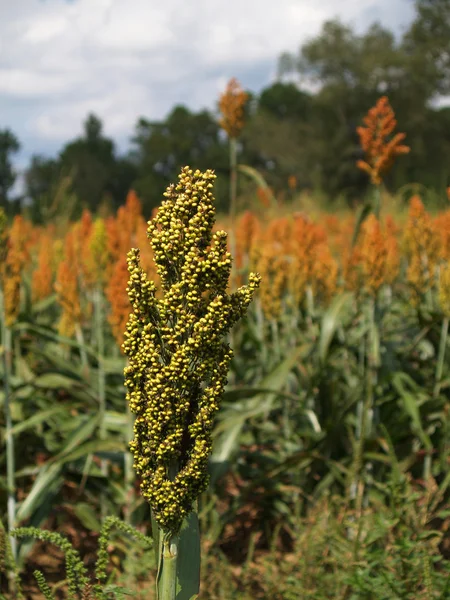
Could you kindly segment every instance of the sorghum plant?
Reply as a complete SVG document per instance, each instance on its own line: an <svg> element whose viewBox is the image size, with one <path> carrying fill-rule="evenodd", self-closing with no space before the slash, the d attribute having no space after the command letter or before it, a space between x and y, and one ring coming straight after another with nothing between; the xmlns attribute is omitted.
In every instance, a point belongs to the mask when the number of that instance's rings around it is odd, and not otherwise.
<svg viewBox="0 0 450 600"><path fill-rule="evenodd" d="M394 112L387 97L383 96L377 102L375 106L370 109L364 119L364 126L359 126L356 130L360 140L360 144L365 156L365 160L357 160L357 166L369 175L371 183L374 187L373 198L369 198L363 207L357 220L353 235L352 245L356 244L361 225L370 212L374 212L376 217L380 218L381 200L381 186L385 175L392 167L398 155L409 153L410 148L402 143L407 134L399 132L394 134L397 123Z"/></svg>
<svg viewBox="0 0 450 600"><path fill-rule="evenodd" d="M215 217L212 188L215 175L209 170L203 173L185 167L180 174L178 184L169 186L159 211L148 226L148 234L161 284L159 295L154 283L148 279L140 264L139 250L133 248L128 255L129 279L128 292L133 311L128 321L123 348L130 361L124 372L128 401L135 416L134 438L130 445L136 469L141 478L141 492L149 502L159 532L154 534L159 541L158 572L158 598L166 600L184 597L175 594L184 583L177 572L180 532L183 522L193 510L195 501L208 484L207 466L212 443L211 434L213 423L225 385L232 351L222 339L246 311L259 284L259 276L251 272L248 283L229 296L227 289L231 267L231 257L227 250L227 234L223 231L212 233ZM193 547L198 548L198 540L193 540Z"/></svg>
<svg viewBox="0 0 450 600"><path fill-rule="evenodd" d="M225 91L220 97L219 104L219 108L221 115L219 122L220 126L228 135L230 147L230 206L229 210L231 233L231 246L233 254L235 250L234 245L234 232L237 207L237 140L244 126L244 116L245 106L248 100L248 94L241 87L238 81L234 77L228 83Z"/></svg>

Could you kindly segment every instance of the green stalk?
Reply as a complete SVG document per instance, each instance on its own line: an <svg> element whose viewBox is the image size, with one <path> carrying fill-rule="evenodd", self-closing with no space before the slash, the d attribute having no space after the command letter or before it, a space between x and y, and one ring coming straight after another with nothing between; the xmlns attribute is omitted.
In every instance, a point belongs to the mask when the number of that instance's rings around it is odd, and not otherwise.
<svg viewBox="0 0 450 600"><path fill-rule="evenodd" d="M11 333L6 324L3 293L0 289L0 299L2 342L2 358L4 374L4 404L5 426L6 450L7 476L7 509L8 529L9 533L15 526L16 502L15 491L16 493L15 476L15 459L14 438L12 432L12 421L10 403L10 385ZM11 549L14 560L17 560L17 540L10 536L10 541Z"/></svg>
<svg viewBox="0 0 450 600"><path fill-rule="evenodd" d="M76 323L75 328L75 333L76 339L80 347L80 352L81 362L84 370L88 370L88 363L87 354L85 348L85 344L82 329L79 323Z"/></svg>
<svg viewBox="0 0 450 600"><path fill-rule="evenodd" d="M229 233L230 251L232 256L235 256L236 244L235 228L237 208L237 142L236 138L229 138L230 162L230 194L229 217L230 220ZM235 273L233 268L231 275L231 287L233 288Z"/></svg>
<svg viewBox="0 0 450 600"><path fill-rule="evenodd" d="M229 209L231 237L234 238L234 230L237 207L237 138L229 138L230 158L230 207ZM233 247L231 252L234 257Z"/></svg>
<svg viewBox="0 0 450 600"><path fill-rule="evenodd" d="M374 205L373 210L374 214L378 221L380 219L381 205L381 185L377 185L374 190Z"/></svg>
<svg viewBox="0 0 450 600"><path fill-rule="evenodd" d="M376 308L376 298L370 298L368 319L369 329L367 333L367 342L366 346L367 366L365 376L366 381L364 402L363 400L360 427L360 434L357 444L354 468L354 480L353 485L356 495L356 501L355 505L356 513L356 517L359 522L355 538L354 549L354 560L358 560L359 549L362 530L362 510L364 494L364 488L362 480L364 448L367 435L372 426L372 420L374 397L374 388L376 383L379 360L378 335L379 327Z"/></svg>
<svg viewBox="0 0 450 600"><path fill-rule="evenodd" d="M105 420L106 406L105 384L104 361L104 342L102 312L102 302L101 287L97 285L94 296L95 314L96 338L97 343L98 377L99 416L99 432L100 440L106 440L106 424ZM102 458L101 463L101 472L105 479L108 475L108 466L106 461ZM105 495L102 493L101 502L101 506L102 518L106 517Z"/></svg>
<svg viewBox="0 0 450 600"><path fill-rule="evenodd" d="M438 356L436 368L435 379L435 384L433 394L435 398L439 396L441 384L447 342L449 326L449 317L444 317L442 323Z"/></svg>
<svg viewBox="0 0 450 600"><path fill-rule="evenodd" d="M162 531L160 532L161 546L160 563L158 571L158 578L159 582L158 587L158 600L176 600L177 590L177 570L178 548L178 537L174 536L164 539Z"/></svg>
<svg viewBox="0 0 450 600"><path fill-rule="evenodd" d="M133 459L130 451L126 450L124 454L124 465L125 487L127 491L127 498L128 496L127 504L124 516L126 523L131 524L131 506L133 498L133 484L134 480ZM130 441L133 437L133 416L127 402L126 412L127 414L127 440Z"/></svg>
<svg viewBox="0 0 450 600"><path fill-rule="evenodd" d="M177 586L177 571L178 545L179 537L162 530L154 520L152 524L158 527L158 534L157 539L159 543L159 553L157 579L157 594L158 600L176 600ZM169 466L169 479L174 480L178 471L178 465L174 463Z"/></svg>

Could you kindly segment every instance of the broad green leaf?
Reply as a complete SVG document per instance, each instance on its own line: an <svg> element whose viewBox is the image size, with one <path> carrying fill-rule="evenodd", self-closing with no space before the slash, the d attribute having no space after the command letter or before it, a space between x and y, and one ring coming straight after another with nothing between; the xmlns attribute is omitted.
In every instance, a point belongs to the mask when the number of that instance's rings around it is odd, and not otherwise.
<svg viewBox="0 0 450 600"><path fill-rule="evenodd" d="M194 600L199 595L200 581L200 554L201 556L199 523L197 511L191 512L183 524L180 532L179 545L179 553L177 563L177 591L176 600Z"/></svg>
<svg viewBox="0 0 450 600"><path fill-rule="evenodd" d="M327 360L329 349L337 328L342 325L342 319L353 297L352 293L346 292L336 297L323 315L320 329L319 348L318 347L320 361L324 364Z"/></svg>
<svg viewBox="0 0 450 600"><path fill-rule="evenodd" d="M111 439L109 440L96 440L85 443L70 452L65 452L50 460L49 462L57 461L62 464L79 459L90 454L98 454L106 452L118 452L122 453L126 450L126 446L125 442L120 440Z"/></svg>
<svg viewBox="0 0 450 600"><path fill-rule="evenodd" d="M11 433L12 435L16 435L19 433L35 426L50 419L51 418L59 414L68 413L68 406L55 406L55 407L45 410L38 412L31 417L23 421L18 423L12 428Z"/></svg>
<svg viewBox="0 0 450 600"><path fill-rule="evenodd" d="M59 488L63 483L62 468L62 464L47 464L41 468L39 473L36 478L30 491L22 503L18 507L16 515L16 522L19 523L24 520L30 518L32 514L40 505L43 501L44 497L49 493L51 489Z"/></svg>
<svg viewBox="0 0 450 600"><path fill-rule="evenodd" d="M83 385L80 380L75 380L72 378L62 374L58 373L45 373L35 378L33 382L36 387L48 389L64 389L69 390L73 387Z"/></svg>
<svg viewBox="0 0 450 600"><path fill-rule="evenodd" d="M261 388L272 391L261 393L251 398L246 402L231 405L229 411L222 411L220 421L215 430L215 438L211 460L212 464L216 463L220 464L228 461L233 452L238 448L240 434L246 422L249 418L262 415L270 411L279 392L285 386L288 375L297 364L301 355L305 353L305 346L294 348L291 354L283 361L268 375L261 381Z"/></svg>

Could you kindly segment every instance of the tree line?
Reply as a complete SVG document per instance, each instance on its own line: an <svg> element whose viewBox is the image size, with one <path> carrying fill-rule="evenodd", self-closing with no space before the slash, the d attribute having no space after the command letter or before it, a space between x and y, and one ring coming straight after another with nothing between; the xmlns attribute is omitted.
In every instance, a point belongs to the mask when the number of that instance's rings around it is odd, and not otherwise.
<svg viewBox="0 0 450 600"><path fill-rule="evenodd" d="M332 200L340 195L352 200L363 197L368 185L367 176L354 165L361 156L356 129L367 111L381 95L387 95L397 115L398 129L406 133L411 152L398 163L385 183L393 191L408 183L417 182L440 193L450 184L450 107L439 103L439 99L450 95L450 0L415 0L415 20L401 36L376 23L360 34L339 20L326 21L318 35L308 41L294 54L283 54L278 60L278 80L257 94L249 93L244 128L239 139L239 162L258 169L275 192L286 189L288 180L299 190L319 190ZM92 114L85 119L81 136L65 144L57 157L33 156L25 174L25 196L12 203L11 193L16 179L13 164L14 154L20 150L19 140L10 129L0 130L0 205L17 212L24 203L35 222L42 222L51 216L57 197L67 197L75 218L83 208L113 210L122 204L129 188L134 188L142 200L147 215L159 204L162 192L185 164L203 169L214 167L218 176L216 193L222 210L227 209L229 177L228 140L220 128L216 111L193 111L181 105L173 108L164 120L154 121L139 117L130 140L130 149L124 156L118 153L113 141L105 136L100 118Z"/></svg>

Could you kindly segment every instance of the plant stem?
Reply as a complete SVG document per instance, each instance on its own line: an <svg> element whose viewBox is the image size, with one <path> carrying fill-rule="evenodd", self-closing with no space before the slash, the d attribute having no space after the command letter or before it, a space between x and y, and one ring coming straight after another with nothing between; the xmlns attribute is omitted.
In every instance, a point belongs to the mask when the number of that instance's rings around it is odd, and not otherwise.
<svg viewBox="0 0 450 600"><path fill-rule="evenodd" d="M103 362L104 356L104 339L103 332L102 309L102 296L99 284L96 288L94 297L95 311L96 338L97 344L98 378L99 415L99 432L100 440L106 440L106 435L105 419L106 413L105 380L104 366ZM101 471L103 476L107 478L108 472L108 466L106 461L102 458L101 463ZM102 493L101 502L101 507L102 519L106 516L105 496Z"/></svg>
<svg viewBox="0 0 450 600"><path fill-rule="evenodd" d="M124 466L125 486L127 497L128 497L127 504L124 516L126 523L131 524L131 506L133 498L133 484L134 480L133 463L133 458L129 450L126 450L124 454ZM126 413L127 411L127 440L130 441L133 437L133 416L128 404L127 405Z"/></svg>
<svg viewBox="0 0 450 600"><path fill-rule="evenodd" d="M178 537L174 536L166 539L163 538L163 534L161 532L162 548L160 558L161 563L159 571L160 581L158 600L175 600L177 591L177 569L178 547Z"/></svg>
<svg viewBox="0 0 450 600"><path fill-rule="evenodd" d="M439 396L444 364L447 341L449 326L449 318L445 316L442 322L438 358L436 367L435 380L435 384L433 394L435 398Z"/></svg>
<svg viewBox="0 0 450 600"><path fill-rule="evenodd" d="M230 251L232 256L236 256L236 245L235 226L237 207L237 142L236 138L229 138L230 162L230 194L229 217L230 220L229 231ZM233 288L235 277L235 269L233 268L230 281L231 288Z"/></svg>
<svg viewBox="0 0 450 600"><path fill-rule="evenodd" d="M6 450L7 476L7 507L8 529L9 533L15 526L16 502L15 493L16 489L15 482L15 459L14 438L12 432L12 421L10 403L10 387L9 383L11 366L10 364L11 356L11 332L6 325L4 306L3 292L0 289L0 303L1 325L2 336L1 340L3 348L2 351L2 358L4 374L4 404L5 426ZM11 549L14 560L17 560L17 539L10 536L10 541Z"/></svg>
<svg viewBox="0 0 450 600"><path fill-rule="evenodd" d="M75 326L75 335L78 343L80 347L80 352L81 362L84 369L87 370L88 368L88 361L86 351L84 345L84 338L83 333L81 327L79 323L78 322Z"/></svg>
<svg viewBox="0 0 450 600"><path fill-rule="evenodd" d="M374 214L378 221L380 219L381 205L381 185L377 185L374 190L374 205L373 210Z"/></svg>
<svg viewBox="0 0 450 600"><path fill-rule="evenodd" d="M229 209L230 223L230 227L232 235L234 236L234 229L237 207L237 142L236 138L230 138L229 142L230 154L230 205ZM234 256L233 248L232 250L232 255Z"/></svg>

